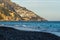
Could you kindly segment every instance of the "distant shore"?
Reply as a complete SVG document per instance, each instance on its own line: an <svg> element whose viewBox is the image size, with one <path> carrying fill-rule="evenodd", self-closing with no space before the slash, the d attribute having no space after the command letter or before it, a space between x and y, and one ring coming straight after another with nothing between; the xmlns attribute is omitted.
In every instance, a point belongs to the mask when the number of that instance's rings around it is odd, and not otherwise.
<svg viewBox="0 0 60 40"><path fill-rule="evenodd" d="M10 21L26 21L24 20L0 20L0 22L3 21L7 21L5 22ZM26 20L29 21L38 21L39 22L38 20ZM49 20L44 20L46 21L40 21L41 22L45 22Z"/></svg>

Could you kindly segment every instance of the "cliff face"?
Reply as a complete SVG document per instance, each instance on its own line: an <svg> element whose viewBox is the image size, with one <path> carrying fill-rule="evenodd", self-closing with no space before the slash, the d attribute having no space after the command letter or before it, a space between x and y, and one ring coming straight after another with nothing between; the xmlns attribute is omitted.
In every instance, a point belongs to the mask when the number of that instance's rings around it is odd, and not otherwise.
<svg viewBox="0 0 60 40"><path fill-rule="evenodd" d="M29 10L24 7L19 6L19 5L12 2L10 1L12 0L0 0L0 20L3 21L1 20L6 21L20 21L18 20L27 21L47 21L45 19L37 15L33 12Z"/></svg>

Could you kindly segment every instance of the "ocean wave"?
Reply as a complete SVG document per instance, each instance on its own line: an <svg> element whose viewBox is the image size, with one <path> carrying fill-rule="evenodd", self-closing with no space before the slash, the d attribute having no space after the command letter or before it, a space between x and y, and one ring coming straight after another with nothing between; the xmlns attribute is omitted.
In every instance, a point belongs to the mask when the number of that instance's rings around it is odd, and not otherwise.
<svg viewBox="0 0 60 40"><path fill-rule="evenodd" d="M38 27L33 26L21 25L10 25L0 24L0 26L11 27L15 28L19 30L22 30L31 31L35 30L33 31L46 31L55 32L60 32L59 29L60 31L60 28L53 28L47 27L49 28L41 26L36 26Z"/></svg>

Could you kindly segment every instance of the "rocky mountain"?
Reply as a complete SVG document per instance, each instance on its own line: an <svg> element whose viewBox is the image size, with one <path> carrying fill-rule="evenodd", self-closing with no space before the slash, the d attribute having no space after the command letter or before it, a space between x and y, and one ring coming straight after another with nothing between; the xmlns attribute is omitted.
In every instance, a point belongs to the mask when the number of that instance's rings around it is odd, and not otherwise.
<svg viewBox="0 0 60 40"><path fill-rule="evenodd" d="M0 0L0 21L47 21L47 20L39 16L33 12L29 10L24 7L22 7L19 5L13 2L10 1L12 0Z"/></svg>

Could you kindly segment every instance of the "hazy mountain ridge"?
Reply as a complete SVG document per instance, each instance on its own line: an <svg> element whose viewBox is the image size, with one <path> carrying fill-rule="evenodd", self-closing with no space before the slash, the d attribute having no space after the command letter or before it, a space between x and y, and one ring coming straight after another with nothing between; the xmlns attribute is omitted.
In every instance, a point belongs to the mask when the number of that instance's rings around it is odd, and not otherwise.
<svg viewBox="0 0 60 40"><path fill-rule="evenodd" d="M24 7L18 6L20 5L13 3L15 2L11 2L11 0L0 0L0 11L1 9L0 14L1 15L3 16L0 16L0 20L4 20L7 21L5 20L10 21L15 21L13 20L18 21L20 20L25 21L45 21L47 20L37 15L33 12L29 10ZM2 10L3 8L4 10ZM3 11L3 13L1 12ZM7 12L7 10L8 10L8 11Z"/></svg>

